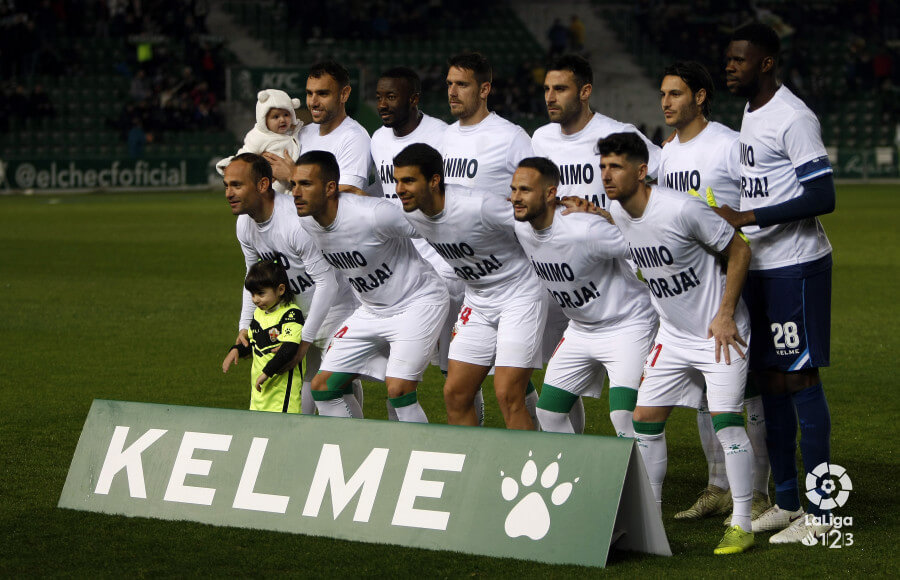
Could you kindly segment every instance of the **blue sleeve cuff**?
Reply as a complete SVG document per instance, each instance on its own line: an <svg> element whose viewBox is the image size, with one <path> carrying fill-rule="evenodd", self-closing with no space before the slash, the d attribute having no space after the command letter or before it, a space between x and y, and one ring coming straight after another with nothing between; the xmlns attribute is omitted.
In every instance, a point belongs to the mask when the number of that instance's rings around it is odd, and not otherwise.
<svg viewBox="0 0 900 580"><path fill-rule="evenodd" d="M794 169L800 183L804 183L816 179L825 175L833 173L833 169L827 156L823 156L815 159L800 166Z"/></svg>

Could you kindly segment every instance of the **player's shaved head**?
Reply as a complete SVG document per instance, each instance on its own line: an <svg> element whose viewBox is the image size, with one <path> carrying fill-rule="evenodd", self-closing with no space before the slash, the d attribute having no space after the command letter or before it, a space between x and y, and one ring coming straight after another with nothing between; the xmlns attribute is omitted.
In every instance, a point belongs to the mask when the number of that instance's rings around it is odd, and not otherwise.
<svg viewBox="0 0 900 580"><path fill-rule="evenodd" d="M323 183L327 185L330 182L334 182L337 186L340 182L340 168L335 157L331 152L319 150L312 150L302 154L296 164L297 166L306 165L316 165L319 169L319 175L322 179Z"/></svg>
<svg viewBox="0 0 900 580"><path fill-rule="evenodd" d="M417 94L421 93L421 82L420 78L416 72L410 68L401 66L388 69L381 74L379 78L382 79L391 79L400 80L406 82L409 88L410 94Z"/></svg>
<svg viewBox="0 0 900 580"><path fill-rule="evenodd" d="M591 65L586 59L579 55L573 54L566 54L554 60L547 69L548 72L553 71L568 71L572 72L578 91L587 84L593 84L593 74Z"/></svg>
<svg viewBox="0 0 900 580"><path fill-rule="evenodd" d="M731 42L740 41L746 41L752 44L760 50L764 56L773 57L777 63L780 53L780 40L777 34L773 28L759 22L752 22L737 29L733 34L731 38Z"/></svg>
<svg viewBox="0 0 900 580"><path fill-rule="evenodd" d="M517 168L528 168L536 170L540 175L545 187L559 186L560 176L559 169L555 163L549 159L544 157L529 157L520 161Z"/></svg>
<svg viewBox="0 0 900 580"><path fill-rule="evenodd" d="M478 84L488 83L492 82L492 68L487 58L477 52L467 52L452 56L448 61L448 68L454 67L466 70L472 71Z"/></svg>
<svg viewBox="0 0 900 580"><path fill-rule="evenodd" d="M705 98L701 105L703 117L710 118L711 104L714 95L715 89L713 80L707 69L700 63L693 61L677 61L665 69L663 73L663 78L667 76L675 76L680 77L695 96L701 89L705 91Z"/></svg>
<svg viewBox="0 0 900 580"><path fill-rule="evenodd" d="M408 146L395 156L393 160L394 168L417 167L426 179L430 179L436 175L440 177L440 190L444 192L443 159L440 153L429 145L421 143L416 143Z"/></svg>
<svg viewBox="0 0 900 580"><path fill-rule="evenodd" d="M612 133L604 138L599 139L597 145L597 153L602 157L608 155L624 156L630 163L647 164L649 160L649 153L646 145L642 139L636 134L632 132Z"/></svg>
<svg viewBox="0 0 900 580"><path fill-rule="evenodd" d="M262 178L268 179L270 189L272 188L273 178L272 168L268 161L260 155L253 153L245 152L233 157L231 163L238 161L246 163L250 166L250 178L254 184L259 183Z"/></svg>

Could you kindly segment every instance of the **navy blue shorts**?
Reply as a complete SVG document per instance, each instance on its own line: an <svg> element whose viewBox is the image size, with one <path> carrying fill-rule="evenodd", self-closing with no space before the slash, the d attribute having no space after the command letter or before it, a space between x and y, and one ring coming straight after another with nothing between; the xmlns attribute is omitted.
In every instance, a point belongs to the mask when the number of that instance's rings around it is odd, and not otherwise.
<svg viewBox="0 0 900 580"><path fill-rule="evenodd" d="M829 366L830 346L832 259L830 255L810 263L769 270L750 271L743 292L743 298L749 310L751 322L751 341L749 351L749 364L752 371L772 370L789 371Z"/></svg>

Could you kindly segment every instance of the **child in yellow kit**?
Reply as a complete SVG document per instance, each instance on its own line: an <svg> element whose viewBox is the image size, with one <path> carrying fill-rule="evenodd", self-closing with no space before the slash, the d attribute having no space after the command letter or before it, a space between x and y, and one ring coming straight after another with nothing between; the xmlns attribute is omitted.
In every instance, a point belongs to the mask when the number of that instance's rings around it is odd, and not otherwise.
<svg viewBox="0 0 900 580"><path fill-rule="evenodd" d="M251 375L251 410L292 413L300 413L301 387L305 362L298 368L290 368L283 372L279 372L292 361L299 349L304 318L300 310L293 302L293 294L289 289L286 270L274 260L256 262L249 270L245 282L245 288L251 293L256 309L249 330L249 346L234 344L223 362L223 372L227 372L239 357L253 356Z"/></svg>

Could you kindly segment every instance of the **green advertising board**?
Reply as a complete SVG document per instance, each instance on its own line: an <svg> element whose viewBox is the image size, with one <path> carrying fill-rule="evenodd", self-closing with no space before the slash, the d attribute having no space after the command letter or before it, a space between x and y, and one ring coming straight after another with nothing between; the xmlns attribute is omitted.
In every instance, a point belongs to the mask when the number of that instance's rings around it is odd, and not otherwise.
<svg viewBox="0 0 900 580"><path fill-rule="evenodd" d="M58 160L35 159L12 160L7 162L6 175L10 188L23 190L112 189L145 188L178 188L188 186L221 185L221 177L215 172L215 164L221 157L199 157L178 158L118 159L114 158Z"/></svg>
<svg viewBox="0 0 900 580"><path fill-rule="evenodd" d="M671 551L636 447L631 439L414 424L95 400L85 423L59 503L62 508L277 531L547 562L604 567L611 547L671 556Z"/></svg>

